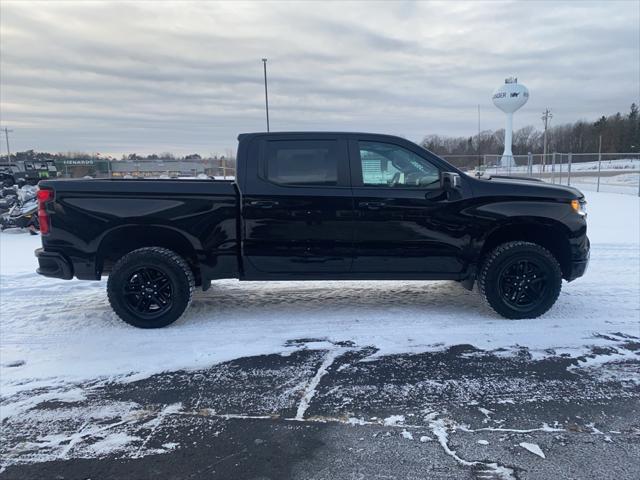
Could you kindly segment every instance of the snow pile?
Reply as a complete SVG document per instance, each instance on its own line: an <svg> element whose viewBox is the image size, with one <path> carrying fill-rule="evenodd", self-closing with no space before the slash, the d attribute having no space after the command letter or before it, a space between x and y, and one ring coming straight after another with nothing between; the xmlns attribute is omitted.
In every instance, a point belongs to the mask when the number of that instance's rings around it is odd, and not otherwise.
<svg viewBox="0 0 640 480"><path fill-rule="evenodd" d="M409 440L413 440L414 438L412 433L405 429L403 429L400 433L400 435L404 438Z"/></svg>

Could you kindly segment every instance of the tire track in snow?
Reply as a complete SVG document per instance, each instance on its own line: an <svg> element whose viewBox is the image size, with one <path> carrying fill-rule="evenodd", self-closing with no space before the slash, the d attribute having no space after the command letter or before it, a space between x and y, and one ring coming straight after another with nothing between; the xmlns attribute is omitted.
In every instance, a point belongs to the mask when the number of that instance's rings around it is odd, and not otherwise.
<svg viewBox="0 0 640 480"><path fill-rule="evenodd" d="M149 427L150 431L137 450L135 454L132 455L132 458L140 458L145 455L144 450L148 442L161 425L165 418L169 415L176 414L180 412L182 408L182 402L165 406L157 415L157 416L145 424L144 426Z"/></svg>
<svg viewBox="0 0 640 480"><path fill-rule="evenodd" d="M328 368L332 365L337 358L351 349L346 348L337 348L328 352L318 370L305 389L303 396L298 406L295 420L304 421L304 415L309 407L310 403L314 396L317 388L323 376L328 372Z"/></svg>
<svg viewBox="0 0 640 480"><path fill-rule="evenodd" d="M494 462L469 461L464 459L457 455L456 451L449 448L447 427L443 418L436 419L437 413L433 413L424 418L429 422L429 427L446 454L452 457L455 461L464 466L474 468L475 476L479 479L513 480L517 480L514 469ZM458 427L454 425L453 431Z"/></svg>

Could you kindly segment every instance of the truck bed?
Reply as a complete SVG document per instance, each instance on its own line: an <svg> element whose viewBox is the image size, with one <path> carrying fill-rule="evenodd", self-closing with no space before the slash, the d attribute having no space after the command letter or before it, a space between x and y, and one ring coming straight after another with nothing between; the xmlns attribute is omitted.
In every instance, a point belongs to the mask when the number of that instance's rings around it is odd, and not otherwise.
<svg viewBox="0 0 640 480"><path fill-rule="evenodd" d="M51 233L43 238L43 247L48 252L63 252L73 267L73 275L82 279L98 279L109 271L124 249L131 249L132 244L148 242L150 237L167 248L171 248L184 254L194 263L201 264L204 278L214 269L221 275L236 276L238 271L239 196L237 186L233 181L207 180L94 179L80 180L49 180L40 182L41 187L54 190L55 199L49 208L51 219Z"/></svg>

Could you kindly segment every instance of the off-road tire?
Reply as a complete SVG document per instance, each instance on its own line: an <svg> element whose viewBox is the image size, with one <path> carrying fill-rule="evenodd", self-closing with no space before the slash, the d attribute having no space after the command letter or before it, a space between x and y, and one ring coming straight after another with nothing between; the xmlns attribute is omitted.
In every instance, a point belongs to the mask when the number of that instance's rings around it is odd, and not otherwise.
<svg viewBox="0 0 640 480"><path fill-rule="evenodd" d="M546 249L538 244L522 241L513 241L499 245L484 258L478 277L478 285L480 292L493 310L502 316L511 319L536 318L548 311L556 301L561 291L562 279L562 271L557 259ZM501 286L501 276L507 267L520 260L534 263L546 274L546 285L537 303L529 308L516 308L506 299Z"/></svg>
<svg viewBox="0 0 640 480"><path fill-rule="evenodd" d="M190 304L195 287L195 282L193 272L185 260L178 254L168 249L159 247L145 247L130 252L117 261L108 277L107 290L109 302L114 311L122 320L131 325L140 328L160 328L171 324L181 316ZM170 285L170 299L171 303L167 310L154 318L146 318L136 312L132 307L125 294L125 285L137 270L148 268L161 273L167 278Z"/></svg>

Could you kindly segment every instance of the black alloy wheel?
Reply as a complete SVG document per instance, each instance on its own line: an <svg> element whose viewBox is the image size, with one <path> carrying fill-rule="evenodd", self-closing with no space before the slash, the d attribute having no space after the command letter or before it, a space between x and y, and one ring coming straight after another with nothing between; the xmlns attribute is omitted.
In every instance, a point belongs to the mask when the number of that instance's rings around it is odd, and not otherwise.
<svg viewBox="0 0 640 480"><path fill-rule="evenodd" d="M535 260L529 259L520 259L506 264L501 270L499 276L498 287L503 301L516 310L530 311L543 300L546 292L547 282L547 275L545 269L540 266Z"/></svg>
<svg viewBox="0 0 640 480"><path fill-rule="evenodd" d="M161 247L145 247L130 252L117 261L110 273L107 284L108 299L115 313L126 323L139 328L159 328L169 325L178 319L190 304L195 285L194 274L186 260L175 252Z"/></svg>
<svg viewBox="0 0 640 480"><path fill-rule="evenodd" d="M157 268L146 266L132 272L127 281L122 285L127 307L135 314L143 318L152 319L160 316L170 309L173 305L171 284L169 276L164 272Z"/></svg>
<svg viewBox="0 0 640 480"><path fill-rule="evenodd" d="M538 244L522 241L512 241L499 245L485 256L477 278L480 291L491 308L503 317L511 319L535 318L547 312L554 304L560 293L562 282L562 272L559 262L550 251Z"/></svg>

